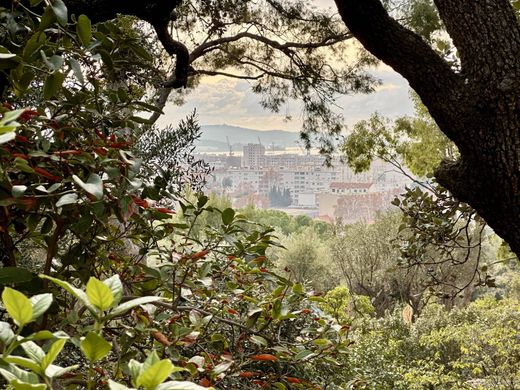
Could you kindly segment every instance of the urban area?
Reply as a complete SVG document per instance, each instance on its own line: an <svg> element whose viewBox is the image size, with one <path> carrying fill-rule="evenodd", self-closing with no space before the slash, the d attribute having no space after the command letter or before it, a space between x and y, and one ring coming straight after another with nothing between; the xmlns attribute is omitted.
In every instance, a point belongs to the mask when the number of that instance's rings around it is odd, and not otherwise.
<svg viewBox="0 0 520 390"><path fill-rule="evenodd" d="M333 160L330 167L326 166L324 157L310 152L280 151L267 151L265 146L260 143L248 143L242 147L242 152L214 153L203 153L196 156L212 166L213 170L206 184L208 191L227 196L232 200L233 206L239 208L248 205L253 205L259 208L272 208L281 209L290 214L303 214L329 222L340 220L345 223L361 221L369 222L373 221L377 213L392 207L391 202L396 196L405 190L405 186L411 184L410 178L390 163L380 160L375 160L369 171L357 174L337 158Z"/></svg>

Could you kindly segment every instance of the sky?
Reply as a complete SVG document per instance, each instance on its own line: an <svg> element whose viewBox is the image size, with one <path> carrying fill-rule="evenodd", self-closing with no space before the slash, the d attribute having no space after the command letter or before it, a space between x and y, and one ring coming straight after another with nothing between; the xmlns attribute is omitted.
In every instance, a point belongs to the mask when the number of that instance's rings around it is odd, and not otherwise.
<svg viewBox="0 0 520 390"><path fill-rule="evenodd" d="M260 97L251 91L250 85L247 81L217 77L204 77L197 88L185 97L185 105L179 106L169 102L164 110L165 115L158 122L159 126L174 124L196 109L200 125L219 125L224 124L249 128L257 130L274 130L299 131L301 127L301 105L298 101L287 104L279 113L274 113L264 109L260 105ZM382 64L369 71L376 77L382 81L382 85L376 88L376 92L369 94L357 94L339 97L336 103L345 120L345 124L348 128L360 120L366 119L376 112L382 115L393 118L404 115L412 115L413 107L409 96L410 90L406 81L386 65ZM332 6L333 0L314 0L317 5L323 7ZM293 117L289 122L285 119L287 115Z"/></svg>

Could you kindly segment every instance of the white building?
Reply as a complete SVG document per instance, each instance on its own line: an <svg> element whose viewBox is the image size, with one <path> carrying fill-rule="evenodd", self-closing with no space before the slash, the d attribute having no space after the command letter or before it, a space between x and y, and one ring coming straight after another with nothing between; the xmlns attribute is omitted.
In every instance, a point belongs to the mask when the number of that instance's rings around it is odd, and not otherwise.
<svg viewBox="0 0 520 390"><path fill-rule="evenodd" d="M243 154L241 166L243 167L256 168L263 167L264 165L265 147L260 144L253 144L249 143L243 147Z"/></svg>

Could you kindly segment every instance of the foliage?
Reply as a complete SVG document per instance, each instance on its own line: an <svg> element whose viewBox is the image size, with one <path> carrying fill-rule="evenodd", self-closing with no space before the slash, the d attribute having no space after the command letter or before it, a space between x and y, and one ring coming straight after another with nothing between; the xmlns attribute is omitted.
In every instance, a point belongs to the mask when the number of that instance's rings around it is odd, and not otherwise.
<svg viewBox="0 0 520 390"><path fill-rule="evenodd" d="M326 313L330 315L341 323L351 323L358 317L370 316L376 312L368 296L352 295L347 286L338 286L328 291L324 298L324 300L320 307Z"/></svg>
<svg viewBox="0 0 520 390"><path fill-rule="evenodd" d="M269 199L270 207L287 207L291 205L292 199L289 190L287 189L280 190L278 187L273 186L270 190L268 195Z"/></svg>
<svg viewBox="0 0 520 390"><path fill-rule="evenodd" d="M363 66L372 63L372 58L365 55L346 61L348 51L351 50L350 35L331 10L320 9L303 0L233 1L221 1L209 2L197 0L184 1L176 10L176 20L173 24L174 34L188 48L195 82L203 75L219 75L251 81L252 91L262 95L262 106L276 112L281 111L286 103L294 99L301 101L304 121L302 136L308 144L312 138L317 138L323 152L331 152L333 139L327 137L327 132L337 137L343 127L342 118L333 108L335 97L343 94L355 92L369 93L377 82L363 70Z"/></svg>
<svg viewBox="0 0 520 390"><path fill-rule="evenodd" d="M149 177L151 159L174 170L184 169L173 163L181 156L189 156L191 139L197 135L197 125L191 118L179 127L190 132L185 141L170 133L150 135L141 148L135 144L135 134L149 131L148 121L135 113L144 111L156 112L156 108L142 101L146 89L118 83L119 77L142 77L133 73L134 61L151 61L147 48L118 21L92 25L86 16L70 19L61 1L52 1L30 9L20 2L12 9L2 8L2 70L8 102L1 107L0 192L0 232L3 266L0 271L4 305L14 322L15 334L5 321L4 357L12 359L2 373L15 388L29 388L15 381L34 382L35 388L47 388L60 381L60 386L121 389L131 386L149 389L197 388L211 386L250 388L262 386L312 388L329 383L338 358L349 344L346 329L327 316L319 314L315 302L322 299L304 290L303 286L275 273L265 251L276 244L270 230L251 223L221 202L224 207L210 206L206 196L191 194L184 200L161 175ZM166 150L151 151L156 140L164 147L176 144L184 148L179 156L169 156ZM65 369L48 370L52 361ZM35 348L16 349L20 341ZM142 153L143 160L134 154L135 149ZM46 329L61 329L57 334Z"/></svg>
<svg viewBox="0 0 520 390"><path fill-rule="evenodd" d="M156 198L160 196L166 197L170 194L179 194L188 187L196 192L201 190L205 184L207 175L212 171L209 165L202 160L194 160L195 141L201 136L201 129L196 120L195 111L192 115L180 122L176 129L170 126L164 129L158 129L157 127L147 128L137 135L137 141L135 147L138 155L143 161L143 168L147 170L146 174L157 184L155 188L162 187L167 190L161 194L150 194L150 190L155 187L150 186L145 193L146 197Z"/></svg>
<svg viewBox="0 0 520 390"><path fill-rule="evenodd" d="M331 231L331 225L325 222L311 218L305 215L291 216L281 210L259 209L253 206L249 206L239 211L250 220L258 223L264 226L269 226L275 228L286 236L290 235L292 233L298 233L307 227L311 227L321 238L325 238Z"/></svg>
<svg viewBox="0 0 520 390"><path fill-rule="evenodd" d="M449 311L437 304L428 305L419 319L411 326L406 325L401 318L401 312L397 311L377 321L367 321L350 333L354 342L344 366L348 367L344 381L351 380L360 389L422 389L426 388L445 389L512 389L518 386L520 368L516 357L518 348L514 340L518 337L519 331L517 317L519 301L510 299L498 300L489 296L477 300L465 308L455 309Z"/></svg>
<svg viewBox="0 0 520 390"><path fill-rule="evenodd" d="M361 223L336 227L334 239L330 242L331 258L335 271L353 294L369 296L377 314L381 316L397 304L410 305L416 317L434 293L442 298L447 305L453 304L451 297L457 296L460 303L468 302L475 287L474 283L474 270L487 272L482 274L483 280L490 280L484 276L492 272L491 267L483 268L488 260L493 258L493 243L482 242L475 237L481 232L471 229L474 234L468 243L458 240L459 246L453 248L447 231L440 235L431 235L440 226L423 223L432 230L419 231L416 237L412 218L419 216L410 212L403 217L397 212L380 214L371 226ZM426 204L421 204L419 217L429 218ZM436 237L445 238L446 242L435 242ZM475 246L471 240L475 240L480 246ZM458 234L462 233L452 227ZM449 221L449 216L444 217Z"/></svg>
<svg viewBox="0 0 520 390"><path fill-rule="evenodd" d="M402 117L392 122L376 113L368 120L361 121L355 124L354 128L347 138L342 148L342 152L347 157L347 162L357 173L368 169L373 160L378 157L397 164L401 161L415 175L422 177L432 174L434 170L442 160L447 159L453 160L457 155L456 147L439 129L417 96L413 95L416 113L415 117Z"/></svg>
<svg viewBox="0 0 520 390"><path fill-rule="evenodd" d="M414 180L414 184L392 202L403 212L402 223L399 228L400 265L419 266L427 270L435 284L451 291L438 294L455 295L469 287L474 280L481 284L494 285L494 278L481 258L485 256L485 238L489 237L485 222L478 216L473 208L455 198L432 178L433 172L442 161L453 161L458 155L456 147L439 129L418 98L414 95L416 116L412 118L399 118L394 123L375 114L369 121L358 122L343 146L349 165L356 171L367 170L374 158L378 157L390 162L405 174ZM446 272L449 268L443 267L443 272L438 267L443 264L448 264L465 269L465 277L458 281L450 279L456 271ZM416 179L412 174L425 179Z"/></svg>
<svg viewBox="0 0 520 390"><path fill-rule="evenodd" d="M315 289L325 291L337 285L338 281L337 276L334 275L330 264L330 254L327 244L311 227L307 227L299 232L291 234L280 241L284 248L275 252L277 267L286 271L295 279L301 283L308 283Z"/></svg>

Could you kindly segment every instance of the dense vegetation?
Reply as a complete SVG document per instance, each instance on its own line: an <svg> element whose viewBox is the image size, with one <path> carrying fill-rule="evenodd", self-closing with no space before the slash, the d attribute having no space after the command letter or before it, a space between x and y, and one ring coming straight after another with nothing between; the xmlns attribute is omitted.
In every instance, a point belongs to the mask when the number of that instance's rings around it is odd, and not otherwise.
<svg viewBox="0 0 520 390"><path fill-rule="evenodd" d="M280 211L254 209L233 210L228 199L200 194L208 166L192 158L193 142L200 134L195 115L169 129L157 129L146 115L160 114L152 95L156 92L157 47L148 37L138 33L139 22L129 16L92 23L88 16L71 14L64 2L31 0L0 7L0 83L2 98L0 109L0 278L2 305L0 327L0 373L5 385L17 389L200 389L204 388L343 389L514 389L520 386L519 316L520 282L515 258L468 205L460 202L432 180L419 181L396 201L396 211L379 216L373 224L332 225L303 216L291 217ZM433 166L448 153L457 153L419 104L417 116L391 123L378 116L359 124L343 148L361 170L375 156L406 163L417 175L430 174ZM311 14L323 33L331 20ZM361 77L354 89L366 89L371 80ZM310 106L319 111L324 107L310 100ZM277 189L272 198L287 197Z"/></svg>

